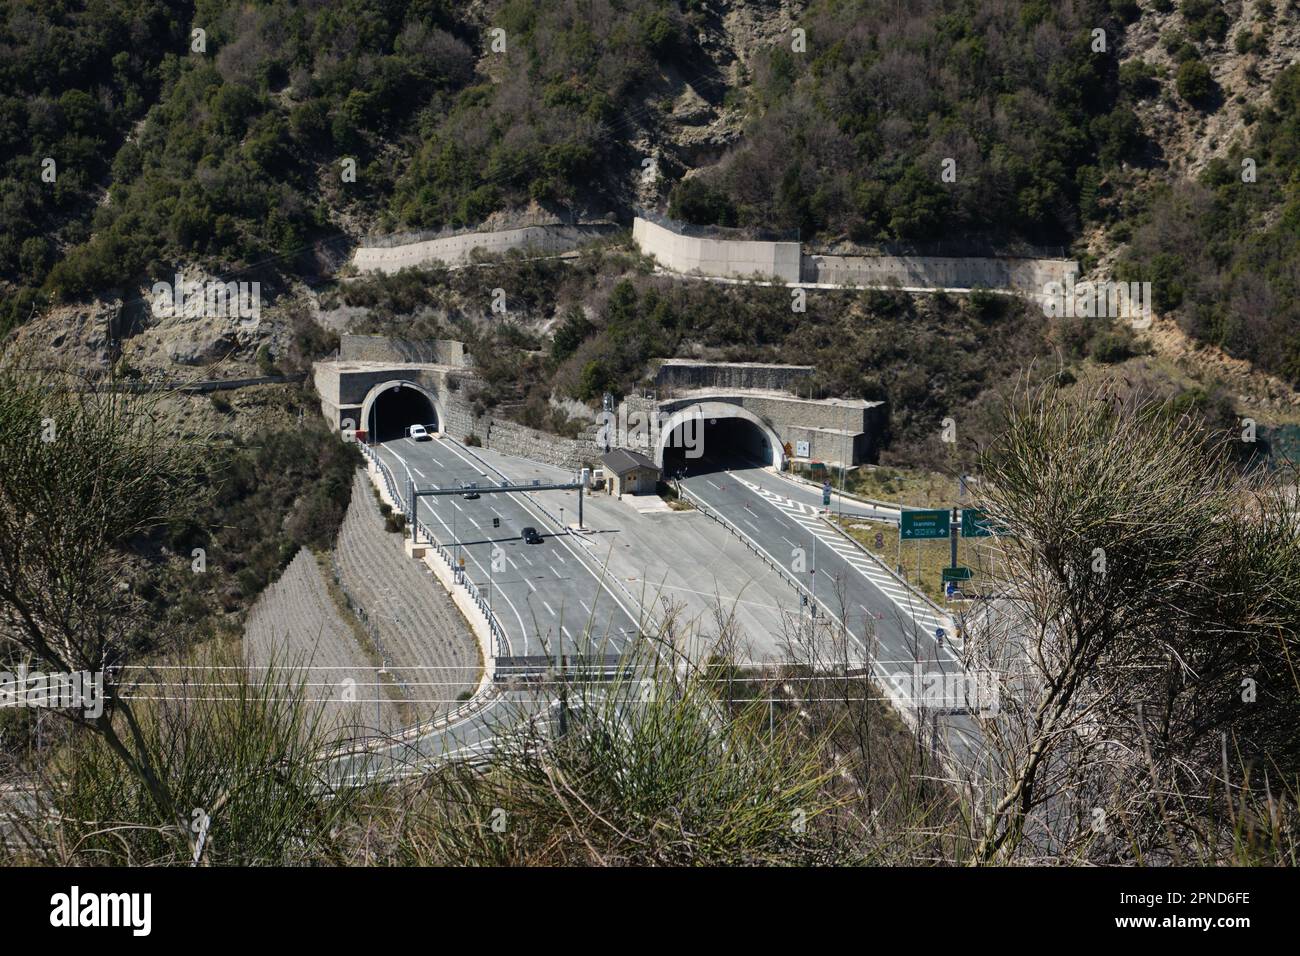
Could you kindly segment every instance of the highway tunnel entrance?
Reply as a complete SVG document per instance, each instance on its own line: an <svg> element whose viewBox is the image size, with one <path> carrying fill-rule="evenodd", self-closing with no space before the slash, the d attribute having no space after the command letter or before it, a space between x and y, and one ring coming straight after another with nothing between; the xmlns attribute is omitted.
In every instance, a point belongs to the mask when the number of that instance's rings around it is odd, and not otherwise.
<svg viewBox="0 0 1300 956"><path fill-rule="evenodd" d="M780 447L774 447L775 435L757 419L735 414L712 416L704 414L693 421L687 420L671 426L671 430L666 432L663 445L663 473L666 479L680 474L693 475L739 467L767 466L780 463Z"/></svg>
<svg viewBox="0 0 1300 956"><path fill-rule="evenodd" d="M434 403L423 390L409 383L395 383L384 387L376 393L370 405L366 426L368 433L377 441L381 442L399 438L406 434L408 427L413 424L425 425L431 432L439 428L439 418Z"/></svg>

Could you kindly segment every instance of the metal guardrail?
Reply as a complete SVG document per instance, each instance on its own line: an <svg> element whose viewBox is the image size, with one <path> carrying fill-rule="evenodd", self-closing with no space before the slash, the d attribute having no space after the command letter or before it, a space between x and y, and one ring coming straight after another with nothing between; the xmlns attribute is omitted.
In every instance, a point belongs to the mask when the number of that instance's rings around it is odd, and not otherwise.
<svg viewBox="0 0 1300 956"><path fill-rule="evenodd" d="M918 601L933 610L939 618L952 617L952 612L943 608L901 575L886 562L837 524L823 516L823 522L841 537L851 544L875 565L888 574L901 586Z"/></svg>
<svg viewBox="0 0 1300 956"><path fill-rule="evenodd" d="M461 585L487 621L495 649L495 658L505 656L506 642L504 632L489 603L483 597L479 589L458 565L450 551L437 540L427 525L413 516L409 522L414 543L420 544L419 531L423 530L429 546L432 546L451 572L455 583ZM401 503L405 513L408 507L388 467L377 454L365 444L361 444L362 452L377 468L393 501Z"/></svg>
<svg viewBox="0 0 1300 956"><path fill-rule="evenodd" d="M679 488L680 494L690 502L697 510L729 531L770 567L799 593L807 598L811 608L820 604L830 614L829 609L806 587L797 580L788 570L760 545L727 519L709 507L696 495L685 488Z"/></svg>

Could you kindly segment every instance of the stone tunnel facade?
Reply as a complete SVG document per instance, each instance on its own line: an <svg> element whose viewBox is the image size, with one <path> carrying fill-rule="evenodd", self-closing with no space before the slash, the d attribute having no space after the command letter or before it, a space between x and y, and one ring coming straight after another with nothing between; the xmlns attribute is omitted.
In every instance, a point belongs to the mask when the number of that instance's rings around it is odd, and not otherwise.
<svg viewBox="0 0 1300 956"><path fill-rule="evenodd" d="M708 421L721 417L748 418L777 445L773 464L779 465L789 458L806 458L834 464L870 461L875 457L884 423L883 403L858 400L800 398L795 392L814 370L809 366L667 360L660 365L655 394L626 396L615 413L616 421L633 426L613 432L610 447L627 447L662 461L666 427L697 411ZM512 421L477 413L467 394L475 379L471 360L453 348L440 348L436 356L445 362L410 362L408 348L385 350L382 337L348 336L338 359L315 363L314 380L325 418L337 429L364 428L370 405L382 388L403 382L423 392L435 409L439 429L455 438L506 453L575 469L598 464L606 439L598 413L592 412L592 423L577 439L549 434Z"/></svg>

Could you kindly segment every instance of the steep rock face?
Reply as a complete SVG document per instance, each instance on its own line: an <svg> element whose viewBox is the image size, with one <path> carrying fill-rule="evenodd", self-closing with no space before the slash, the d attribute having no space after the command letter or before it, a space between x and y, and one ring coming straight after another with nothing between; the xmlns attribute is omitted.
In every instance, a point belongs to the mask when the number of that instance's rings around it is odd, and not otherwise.
<svg viewBox="0 0 1300 956"><path fill-rule="evenodd" d="M211 377L236 377L252 373L256 351L264 344L278 345L285 332L275 318L276 310L268 307L253 318L244 317L227 308L210 314L179 312L156 315L150 290L140 288L124 300L120 298L53 307L19 328L14 335L17 351L31 350L58 364L66 364L93 376L106 371L120 358L125 367L148 378L195 377L191 370L222 363L222 370ZM190 270L185 281L212 282L212 277Z"/></svg>
<svg viewBox="0 0 1300 956"><path fill-rule="evenodd" d="M1168 49L1174 37L1188 38L1189 25L1180 5L1165 13L1146 8L1139 20L1129 26L1121 56L1121 64L1141 60L1161 70L1158 94L1143 101L1135 111L1144 132L1157 144L1163 164L1171 176L1196 177L1212 158L1226 154L1233 142L1248 138L1247 113L1264 101L1276 75L1296 60L1300 46L1300 18L1285 0L1244 0L1224 6L1232 16L1223 41L1207 38L1196 43L1217 90L1207 102L1195 108L1181 99L1176 91L1177 53ZM1248 50L1238 52L1238 38L1254 38Z"/></svg>

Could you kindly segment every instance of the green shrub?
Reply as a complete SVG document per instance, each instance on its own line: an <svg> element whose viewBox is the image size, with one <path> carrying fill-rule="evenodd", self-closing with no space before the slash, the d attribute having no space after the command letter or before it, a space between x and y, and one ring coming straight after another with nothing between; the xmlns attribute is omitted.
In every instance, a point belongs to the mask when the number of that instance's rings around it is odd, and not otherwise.
<svg viewBox="0 0 1300 956"><path fill-rule="evenodd" d="M1115 331L1108 331L1097 335L1092 340L1089 347L1089 354L1095 361L1106 364L1113 364L1124 361L1136 354L1135 344L1131 335Z"/></svg>
<svg viewBox="0 0 1300 956"><path fill-rule="evenodd" d="M1202 60L1187 60L1179 66L1176 76L1176 86L1179 96L1193 105L1200 105L1208 99L1214 87L1210 71Z"/></svg>
<svg viewBox="0 0 1300 956"><path fill-rule="evenodd" d="M1182 0L1180 9L1187 27L1188 34L1194 39L1200 41L1211 39L1221 42L1225 37L1230 23L1228 15L1218 0Z"/></svg>

